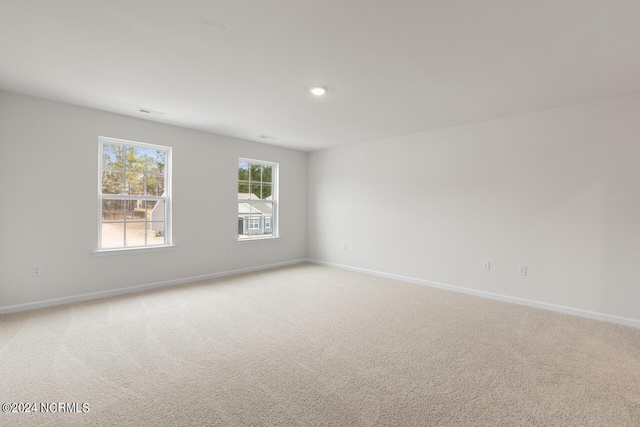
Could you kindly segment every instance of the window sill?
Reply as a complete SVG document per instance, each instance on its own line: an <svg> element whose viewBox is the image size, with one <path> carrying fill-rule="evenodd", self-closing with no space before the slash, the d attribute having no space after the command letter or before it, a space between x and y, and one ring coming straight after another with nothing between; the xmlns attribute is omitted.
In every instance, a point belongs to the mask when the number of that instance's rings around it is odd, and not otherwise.
<svg viewBox="0 0 640 427"><path fill-rule="evenodd" d="M250 238L240 239L236 239L236 243L254 242L257 241L277 240L281 239L281 236L274 236L272 237L262 237Z"/></svg>
<svg viewBox="0 0 640 427"><path fill-rule="evenodd" d="M136 253L153 252L173 250L177 249L177 245L162 245L160 246L139 247L131 248L102 249L91 251L92 255L97 256L103 256L120 255L128 253Z"/></svg>

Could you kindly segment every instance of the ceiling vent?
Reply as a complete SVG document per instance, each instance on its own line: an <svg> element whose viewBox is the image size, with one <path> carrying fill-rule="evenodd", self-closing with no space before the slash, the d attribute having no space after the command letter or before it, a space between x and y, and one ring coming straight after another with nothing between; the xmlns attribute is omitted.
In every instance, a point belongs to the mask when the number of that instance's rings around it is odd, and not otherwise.
<svg viewBox="0 0 640 427"><path fill-rule="evenodd" d="M164 116L165 114L165 113L148 109L143 108L139 108L139 112L152 115L159 116Z"/></svg>

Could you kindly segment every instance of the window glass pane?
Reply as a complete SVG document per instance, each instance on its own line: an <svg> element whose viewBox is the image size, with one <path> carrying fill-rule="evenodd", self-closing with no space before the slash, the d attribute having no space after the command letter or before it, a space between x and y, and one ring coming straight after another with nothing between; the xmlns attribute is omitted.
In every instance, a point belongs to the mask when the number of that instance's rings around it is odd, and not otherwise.
<svg viewBox="0 0 640 427"><path fill-rule="evenodd" d="M239 162L238 171L238 179L241 180L248 181L249 179L249 164L245 162Z"/></svg>
<svg viewBox="0 0 640 427"><path fill-rule="evenodd" d="M262 199L267 199L271 200L272 192L272 185L268 184L262 184L262 189L261 191Z"/></svg>
<svg viewBox="0 0 640 427"><path fill-rule="evenodd" d="M126 175L125 190L125 194L132 195L144 195L144 174L136 172L127 172Z"/></svg>
<svg viewBox="0 0 640 427"><path fill-rule="evenodd" d="M101 248L120 248L124 246L124 223L104 223L103 221L101 234L102 240Z"/></svg>
<svg viewBox="0 0 640 427"><path fill-rule="evenodd" d="M146 207L146 215L148 221L165 221L165 200L158 201L152 200L148 200Z"/></svg>
<svg viewBox="0 0 640 427"><path fill-rule="evenodd" d="M113 144L104 144L102 151L102 165L103 169L113 169L122 170L124 166L124 150L121 145Z"/></svg>
<svg viewBox="0 0 640 427"><path fill-rule="evenodd" d="M256 217L251 217L251 219L249 221L249 229L253 231L261 230L260 229L260 218Z"/></svg>
<svg viewBox="0 0 640 427"><path fill-rule="evenodd" d="M260 201L255 201L251 200L253 201L248 201L246 204L250 207L250 211L248 213L252 216L258 216L263 214L262 209L263 211L263 203Z"/></svg>
<svg viewBox="0 0 640 427"><path fill-rule="evenodd" d="M146 223L138 221L132 222L127 221L126 226L126 247L145 246L145 227Z"/></svg>
<svg viewBox="0 0 640 427"><path fill-rule="evenodd" d="M166 174L167 155L167 151L161 150L155 150L154 156L152 160L153 167L148 171L162 174Z"/></svg>
<svg viewBox="0 0 640 427"><path fill-rule="evenodd" d="M139 159L143 166L143 170L146 172L151 172L158 173L154 170L155 166L155 156L156 150L149 148L136 147L136 152Z"/></svg>
<svg viewBox="0 0 640 427"><path fill-rule="evenodd" d="M251 210L251 206L246 202L239 202L238 205L238 213L239 217L245 217L250 215Z"/></svg>
<svg viewBox="0 0 640 427"><path fill-rule="evenodd" d="M126 160L125 167L127 170L143 172L145 168L145 157L142 149L138 147L125 146L125 154Z"/></svg>
<svg viewBox="0 0 640 427"><path fill-rule="evenodd" d="M273 203L269 202L265 202L262 206L262 211L263 215L271 217L273 216Z"/></svg>
<svg viewBox="0 0 640 427"><path fill-rule="evenodd" d="M250 201L248 204L250 209L247 226L247 234L251 236L258 237L263 234L263 217L264 203L260 201Z"/></svg>
<svg viewBox="0 0 640 427"><path fill-rule="evenodd" d="M253 182L261 182L262 169L261 165L254 164L250 164L250 180Z"/></svg>
<svg viewBox="0 0 640 427"><path fill-rule="evenodd" d="M261 191L262 191L260 183L251 182L250 187L250 193L252 194L251 199L253 200L257 200L261 198Z"/></svg>
<svg viewBox="0 0 640 427"><path fill-rule="evenodd" d="M272 224L272 217L270 216L266 216L266 212L263 218L263 222L264 226L263 233L265 235L271 235L273 231Z"/></svg>
<svg viewBox="0 0 640 427"><path fill-rule="evenodd" d="M160 174L164 174L166 161L166 153L165 151L148 148L139 148L140 160L144 163L146 172L149 173Z"/></svg>
<svg viewBox="0 0 640 427"><path fill-rule="evenodd" d="M154 200L146 200L144 204L144 209L145 209L143 217L146 218L147 221L151 221L151 214L158 203L158 201ZM158 206L158 209L162 209L162 207Z"/></svg>
<svg viewBox="0 0 640 427"><path fill-rule="evenodd" d="M240 199L244 198L248 198L249 190L249 182L247 181L239 181L238 186L238 194L239 194L238 198Z"/></svg>
<svg viewBox="0 0 640 427"><path fill-rule="evenodd" d="M147 175L147 195L158 196L163 196L165 191L165 179L164 175L150 174L152 175Z"/></svg>
<svg viewBox="0 0 640 427"><path fill-rule="evenodd" d="M124 200L102 200L102 221L122 221L124 217Z"/></svg>
<svg viewBox="0 0 640 427"><path fill-rule="evenodd" d="M165 244L165 222L149 222L147 230L147 245L160 245Z"/></svg>
<svg viewBox="0 0 640 427"><path fill-rule="evenodd" d="M262 181L267 183L271 183L272 181L273 166L262 166Z"/></svg>
<svg viewBox="0 0 640 427"><path fill-rule="evenodd" d="M146 200L129 200L124 203L127 207L127 220L136 221L145 221L146 204Z"/></svg>
<svg viewBox="0 0 640 427"><path fill-rule="evenodd" d="M132 220L132 221L139 220L144 220L144 213L140 214L140 211L144 211L143 207L140 206L140 200L133 200L129 199L124 201L125 208L124 213L127 221Z"/></svg>
<svg viewBox="0 0 640 427"><path fill-rule="evenodd" d="M122 194L124 190L124 172L103 171L102 176L102 194Z"/></svg>

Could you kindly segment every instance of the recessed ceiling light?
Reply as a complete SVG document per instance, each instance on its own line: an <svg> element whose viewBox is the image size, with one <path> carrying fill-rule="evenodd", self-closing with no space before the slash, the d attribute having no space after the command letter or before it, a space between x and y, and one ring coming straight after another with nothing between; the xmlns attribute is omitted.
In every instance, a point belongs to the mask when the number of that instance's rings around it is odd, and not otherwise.
<svg viewBox="0 0 640 427"><path fill-rule="evenodd" d="M327 91L328 90L324 87L318 86L314 86L309 89L312 94L316 96L320 96L324 95Z"/></svg>
<svg viewBox="0 0 640 427"><path fill-rule="evenodd" d="M157 111L147 109L143 108L139 108L139 112L143 113L148 114L159 116L164 116L165 114L165 113Z"/></svg>

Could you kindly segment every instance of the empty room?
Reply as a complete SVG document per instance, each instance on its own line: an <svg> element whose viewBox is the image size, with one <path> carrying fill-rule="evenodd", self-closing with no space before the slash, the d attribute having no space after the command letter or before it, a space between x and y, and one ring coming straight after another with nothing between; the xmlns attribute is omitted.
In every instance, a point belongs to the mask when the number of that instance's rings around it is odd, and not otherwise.
<svg viewBox="0 0 640 427"><path fill-rule="evenodd" d="M640 426L640 87L640 2L636 0L398 0L233 0L0 0L0 426Z"/></svg>

